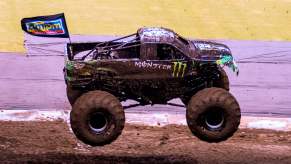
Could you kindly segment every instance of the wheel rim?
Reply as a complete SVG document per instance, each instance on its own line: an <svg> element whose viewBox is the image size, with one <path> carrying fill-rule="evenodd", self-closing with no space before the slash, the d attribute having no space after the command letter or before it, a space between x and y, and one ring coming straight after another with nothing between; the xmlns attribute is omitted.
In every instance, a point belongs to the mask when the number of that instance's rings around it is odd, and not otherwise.
<svg viewBox="0 0 291 164"><path fill-rule="evenodd" d="M213 131L220 130L222 129L225 121L224 118L224 113L222 109L218 108L216 109L212 109L208 111L205 115L204 124L205 122L206 128L207 129Z"/></svg>
<svg viewBox="0 0 291 164"><path fill-rule="evenodd" d="M108 116L103 113L99 112L95 113L91 115L88 123L91 130L96 133L100 133L104 131L108 125Z"/></svg>

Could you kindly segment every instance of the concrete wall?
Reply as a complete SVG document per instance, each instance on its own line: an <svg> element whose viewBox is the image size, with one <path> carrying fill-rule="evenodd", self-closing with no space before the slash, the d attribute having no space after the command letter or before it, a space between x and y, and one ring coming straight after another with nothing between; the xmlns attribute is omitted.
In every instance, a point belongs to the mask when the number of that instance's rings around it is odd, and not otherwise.
<svg viewBox="0 0 291 164"><path fill-rule="evenodd" d="M231 49L235 57L239 62L240 73L238 77L226 68L230 80L231 92L236 97L240 104L243 115L261 115L268 116L272 115L279 116L291 116L291 54L291 42L253 41L216 40L219 42L227 44ZM56 55L62 55L64 44L54 45L49 44L44 46L37 46L42 49L33 48L31 56L27 57L18 53L0 53L0 70L6 70L0 72L0 110L30 110L32 109L45 110L49 109L54 110L59 110L70 109L66 96L65 85L62 70L64 66L64 57ZM175 113L185 113L185 108L165 106L158 105L153 107L149 106L145 107L141 106L125 110L128 112L139 112L156 111L152 113L164 112ZM111 38L103 36L93 38L80 37L74 36L73 40L107 40ZM26 38L42 44L43 40ZM180 103L176 99L173 103ZM43 56L48 54L53 56Z"/></svg>
<svg viewBox="0 0 291 164"><path fill-rule="evenodd" d="M0 3L0 51L23 52L23 32L21 31L20 22L21 18L42 15L46 15L65 12L69 29L72 34L92 34L97 35L101 34L114 35L119 35L131 33L141 26L163 26L171 28L185 36L192 38L233 39L258 40L291 40L291 24L289 23L291 19L291 0L285 0L207 0L202 1L186 0L135 0L122 0L118 1L112 0L73 0L48 0L44 1L28 0L1 0Z"/></svg>

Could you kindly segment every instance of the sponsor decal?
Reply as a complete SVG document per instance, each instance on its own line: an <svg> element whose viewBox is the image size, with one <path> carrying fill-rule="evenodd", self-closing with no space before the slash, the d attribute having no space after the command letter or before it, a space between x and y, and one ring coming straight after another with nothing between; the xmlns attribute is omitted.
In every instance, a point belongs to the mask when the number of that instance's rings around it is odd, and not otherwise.
<svg viewBox="0 0 291 164"><path fill-rule="evenodd" d="M207 50L212 48L210 44L198 43L194 44L200 49L203 50Z"/></svg>
<svg viewBox="0 0 291 164"><path fill-rule="evenodd" d="M29 22L25 24L28 32L34 34L41 34L54 35L65 34L65 31L62 22L61 18L56 20L42 21L37 21Z"/></svg>
<svg viewBox="0 0 291 164"><path fill-rule="evenodd" d="M174 66L173 64L173 71L172 75L173 77L177 77L181 76L179 77L184 77L184 74L187 67L187 64L182 62L173 62Z"/></svg>
<svg viewBox="0 0 291 164"><path fill-rule="evenodd" d="M171 69L171 65L159 64L151 62L141 61L143 62L139 61L141 62L135 62L134 65L135 67L144 68L159 69L169 70Z"/></svg>
<svg viewBox="0 0 291 164"><path fill-rule="evenodd" d="M195 46L199 48L201 50L218 50L223 51L230 52L230 49L221 45L219 45L208 43L195 43Z"/></svg>

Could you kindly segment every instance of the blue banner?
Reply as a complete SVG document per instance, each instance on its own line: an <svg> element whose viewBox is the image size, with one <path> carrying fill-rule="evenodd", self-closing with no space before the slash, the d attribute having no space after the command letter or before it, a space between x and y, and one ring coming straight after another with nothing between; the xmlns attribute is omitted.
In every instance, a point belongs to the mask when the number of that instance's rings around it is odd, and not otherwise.
<svg viewBox="0 0 291 164"><path fill-rule="evenodd" d="M28 33L35 36L46 37L54 37L69 38L69 34L66 23L64 14L62 13L60 14L53 15L47 16L42 16L27 18L23 18L21 21L21 25L23 30Z"/></svg>

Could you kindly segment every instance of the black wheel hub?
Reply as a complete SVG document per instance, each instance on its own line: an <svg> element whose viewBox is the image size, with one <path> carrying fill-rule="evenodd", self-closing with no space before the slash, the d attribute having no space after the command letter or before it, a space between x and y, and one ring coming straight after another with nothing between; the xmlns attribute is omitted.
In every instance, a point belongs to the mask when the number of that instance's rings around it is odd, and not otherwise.
<svg viewBox="0 0 291 164"><path fill-rule="evenodd" d="M88 123L91 130L96 133L100 133L104 131L107 128L108 124L108 116L105 114L100 112L96 112L98 113L95 113L91 115Z"/></svg>
<svg viewBox="0 0 291 164"><path fill-rule="evenodd" d="M220 130L222 129L225 122L224 117L224 113L222 109L218 108L215 108L211 109L205 113L204 118L204 125L207 130L215 131Z"/></svg>

